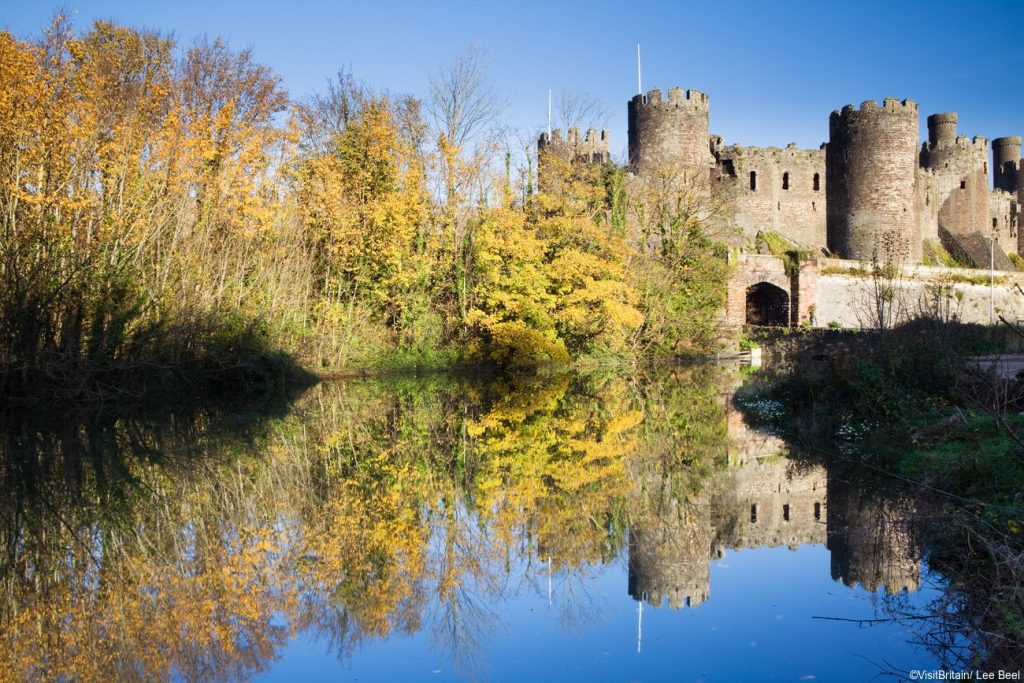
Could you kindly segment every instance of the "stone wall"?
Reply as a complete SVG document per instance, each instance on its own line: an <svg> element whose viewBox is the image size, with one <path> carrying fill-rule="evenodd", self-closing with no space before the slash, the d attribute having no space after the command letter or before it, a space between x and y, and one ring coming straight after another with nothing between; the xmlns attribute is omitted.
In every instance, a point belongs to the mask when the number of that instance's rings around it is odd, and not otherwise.
<svg viewBox="0 0 1024 683"><path fill-rule="evenodd" d="M794 549L803 544L822 544L826 543L827 477L823 466L811 466L801 469L785 458L769 458L758 460L751 460L730 472L732 493L735 497L736 523L728 537L721 539L726 547L734 549L785 546Z"/></svg>
<svg viewBox="0 0 1024 683"><path fill-rule="evenodd" d="M947 303L963 322L988 324L990 293L993 299L994 316L1002 315L1009 321L1024 320L1024 297L1015 289L1015 283L1024 286L1024 274L1016 272L995 271L995 286L990 289L986 270L960 269L919 266L908 266L895 282L899 298L908 314L921 310L933 310L940 285L947 287L948 291L940 296L940 303ZM818 261L819 275L817 279L814 325L820 327L837 324L845 328L857 328L870 325L872 320L872 278L864 271L865 263L830 259Z"/></svg>
<svg viewBox="0 0 1024 683"><path fill-rule="evenodd" d="M713 189L725 204L734 224L742 228L745 235L752 238L761 230L775 231L801 246L817 249L826 246L826 232L825 149L802 150L791 144L784 149L731 146L715 148L716 166L713 175Z"/></svg>

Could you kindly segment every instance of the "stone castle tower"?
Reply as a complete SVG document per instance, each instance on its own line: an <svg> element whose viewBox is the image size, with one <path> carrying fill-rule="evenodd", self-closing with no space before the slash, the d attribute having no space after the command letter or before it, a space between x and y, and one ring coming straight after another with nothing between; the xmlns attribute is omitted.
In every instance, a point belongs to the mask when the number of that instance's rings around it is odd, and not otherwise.
<svg viewBox="0 0 1024 683"><path fill-rule="evenodd" d="M919 108L913 101L887 98L880 104L872 100L831 113L828 142L815 149L800 149L793 145L762 148L723 143L723 137L709 133L710 97L701 91L672 87L665 93L658 88L628 100L628 169L638 181L668 173L673 181L705 188L716 218L743 232L743 249L764 247L763 233L775 233L796 248L852 260L887 259L897 255L909 263L922 263L925 243L944 247L962 262L987 269L990 257L998 270L1015 270L1008 255L1024 249L1024 235L1018 231L1024 195L1020 137L1001 137L989 144L986 138L959 136L956 113L939 113L928 117L928 141L919 146ZM609 162L610 131L589 130L584 138L572 128L564 138L558 130L540 137L537 148L580 163ZM886 245L882 237L897 236L898 243Z"/></svg>
<svg viewBox="0 0 1024 683"><path fill-rule="evenodd" d="M996 138L992 144L995 187L1002 190L1013 193L1017 191L1019 178L1019 170L1021 159L1021 137L1017 136Z"/></svg>
<svg viewBox="0 0 1024 683"><path fill-rule="evenodd" d="M651 90L646 96L637 94L628 103L628 132L629 166L638 175L642 175L668 171L679 172L686 178L702 183L707 181L713 161L709 146L709 97L702 92L674 87L669 89L666 100L660 89Z"/></svg>
<svg viewBox="0 0 1024 683"><path fill-rule="evenodd" d="M989 224L989 182L988 167L989 149L987 139L980 137L969 138L957 135L957 113L941 113L928 116L928 141L923 144L920 157L921 168L930 171L935 179L932 196L935 200L938 228L940 232L965 233Z"/></svg>
<svg viewBox="0 0 1024 683"><path fill-rule="evenodd" d="M659 517L649 520L635 520L631 525L629 533L628 572L628 593L636 600L642 600L655 607L660 607L667 601L671 609L698 606L708 600L710 593L710 561L714 530L710 521L706 504L689 506L673 501L672 507Z"/></svg>
<svg viewBox="0 0 1024 683"><path fill-rule="evenodd" d="M834 468L828 472L827 542L833 579L851 587L859 584L868 591L876 591L883 587L888 594L917 591L920 580L920 544L916 536L914 521L916 517L914 500L908 496L883 497L855 485L849 475Z"/></svg>
<svg viewBox="0 0 1024 683"><path fill-rule="evenodd" d="M921 236L916 213L916 177L918 166L918 106L912 101L887 98L880 107L874 100L865 101L858 110L850 104L830 116L830 138L826 149L827 201L827 247L846 259L870 260L875 256L883 234L892 231L902 240L907 251L906 260L920 263L922 252Z"/></svg>
<svg viewBox="0 0 1024 683"><path fill-rule="evenodd" d="M550 135L542 133L538 141L538 151L546 151L567 160L589 163L604 163L610 161L610 130L589 129L582 138L578 128L570 128L563 139L561 129L554 129Z"/></svg>
<svg viewBox="0 0 1024 683"><path fill-rule="evenodd" d="M927 120L928 139L921 147L918 181L918 213L922 238L934 240L941 243L960 260L979 264L988 262L990 256L988 240L991 215L991 194L988 169L989 145L985 138L976 136L972 138L957 135L957 114L949 112L930 115ZM1013 269L1012 263L999 251L995 265L1001 269Z"/></svg>

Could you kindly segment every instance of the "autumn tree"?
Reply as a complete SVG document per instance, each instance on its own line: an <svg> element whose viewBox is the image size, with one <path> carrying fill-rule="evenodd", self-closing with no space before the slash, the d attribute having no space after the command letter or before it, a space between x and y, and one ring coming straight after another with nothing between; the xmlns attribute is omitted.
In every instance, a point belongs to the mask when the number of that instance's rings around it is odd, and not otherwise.
<svg viewBox="0 0 1024 683"><path fill-rule="evenodd" d="M495 122L504 104L500 95L488 85L486 75L487 61L485 53L475 46L460 54L431 77L427 110L433 120L437 141L438 170L443 194L444 247L451 259L452 292L461 321L465 321L468 312L469 278L473 248L473 230L477 223L474 209L487 203L494 169L491 165L498 147L495 140L485 137L489 127Z"/></svg>

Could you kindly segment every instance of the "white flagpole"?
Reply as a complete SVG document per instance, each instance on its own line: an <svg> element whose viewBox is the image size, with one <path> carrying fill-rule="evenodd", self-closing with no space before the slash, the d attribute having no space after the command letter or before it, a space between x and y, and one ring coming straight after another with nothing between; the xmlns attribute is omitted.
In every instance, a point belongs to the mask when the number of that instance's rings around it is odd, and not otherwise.
<svg viewBox="0 0 1024 683"><path fill-rule="evenodd" d="M548 125L547 130L549 140L552 132L552 91L553 90L549 89L548 106Z"/></svg>
<svg viewBox="0 0 1024 683"><path fill-rule="evenodd" d="M640 44L637 44L637 68L638 90L638 94L642 94L641 66L640 48Z"/></svg>

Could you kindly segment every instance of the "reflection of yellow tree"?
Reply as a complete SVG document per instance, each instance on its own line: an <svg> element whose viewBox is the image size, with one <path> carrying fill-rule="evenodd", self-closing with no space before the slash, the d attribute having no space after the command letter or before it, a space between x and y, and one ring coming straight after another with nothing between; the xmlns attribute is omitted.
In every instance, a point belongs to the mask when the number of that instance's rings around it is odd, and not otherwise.
<svg viewBox="0 0 1024 683"><path fill-rule="evenodd" d="M207 418L175 419L163 427L126 420L101 427L75 426L29 444L13 437L0 446L35 463L32 475L0 468L7 506L1 508L3 544L0 667L15 677L158 678L174 675L198 679L243 677L262 668L296 629L316 629L345 654L365 639L412 632L430 623L442 646L460 656L473 654L475 636L487 632L492 616L481 606L507 587L510 568L525 565L554 571L563 586L579 586L576 571L618 555L626 522L637 462L667 476L682 466L695 472L718 432L714 391L687 388L693 377L665 386L612 375L601 377L560 375L481 383L443 379L325 385L310 391L297 414L256 435L218 437Z"/></svg>
<svg viewBox="0 0 1024 683"><path fill-rule="evenodd" d="M510 544L523 530L535 535L545 554L569 564L606 559L609 549L608 523L627 492L623 457L630 448L631 431L643 417L623 400L624 383L572 387L569 375L552 379L524 381L468 426L471 434L477 435L477 446L487 467L480 481L481 513L493 516L496 533L505 533L504 541Z"/></svg>
<svg viewBox="0 0 1024 683"><path fill-rule="evenodd" d="M0 669L14 678L105 680L168 677L174 670L189 679L236 678L261 668L286 638L288 629L272 621L275 614L289 609L290 600L273 569L282 543L273 525L245 518L253 491L226 485L242 472L226 466L184 458L160 465L112 456L105 448L128 448L133 441L147 451L193 449L195 444L139 432L140 425L123 423L118 427L65 429L59 437L5 449L33 474L4 471L3 485L12 502L32 517L21 522L5 508L4 533L8 541L21 538L21 547L8 545L2 568L4 599L0 609ZM90 469L74 472L86 455L94 458ZM186 435L195 424L183 425Z"/></svg>
<svg viewBox="0 0 1024 683"><path fill-rule="evenodd" d="M344 608L345 623L359 632L348 636L388 636L396 626L403 633L418 629L422 598L417 586L425 571L428 528L420 511L412 474L407 467L396 468L389 462L385 453L366 464L359 474L360 480L348 479L340 483L314 520L307 522L297 567L303 587L327 598L326 610Z"/></svg>

